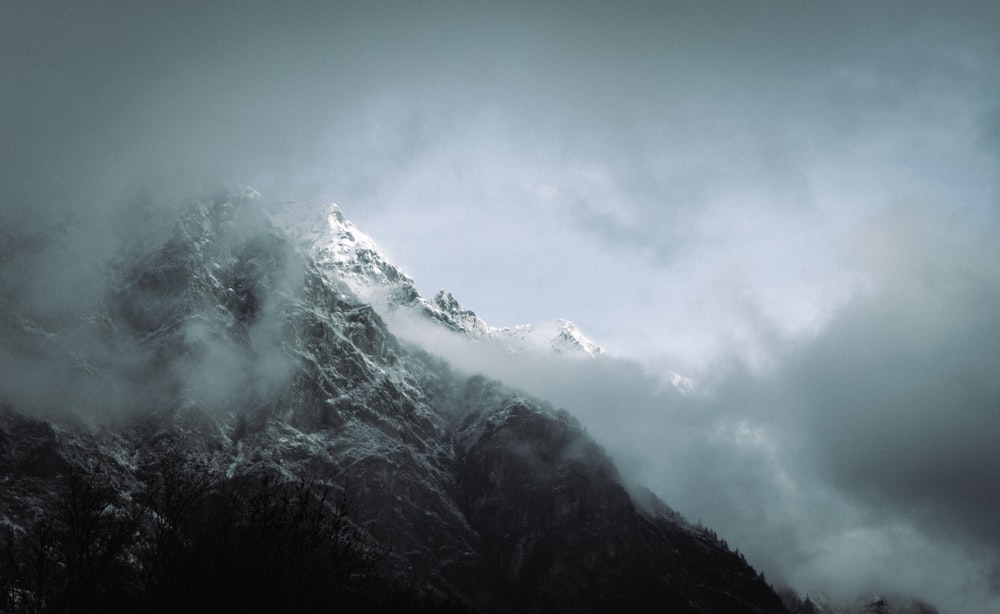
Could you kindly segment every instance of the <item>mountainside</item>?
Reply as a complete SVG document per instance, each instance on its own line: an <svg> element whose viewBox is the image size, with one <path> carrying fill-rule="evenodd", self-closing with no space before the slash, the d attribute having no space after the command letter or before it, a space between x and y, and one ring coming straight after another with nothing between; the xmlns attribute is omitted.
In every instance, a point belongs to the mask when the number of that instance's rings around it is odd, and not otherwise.
<svg viewBox="0 0 1000 614"><path fill-rule="evenodd" d="M270 223L252 193L235 193L190 205L167 233L123 241L103 267L94 299L43 311L6 284L0 316L4 364L21 366L0 388L0 604L10 611L128 610L205 583L205 576L231 579L216 586L220 601L236 585L257 606L286 592L317 599L297 606L308 612L331 606L360 610L401 590L397 610L509 612L784 612L780 599L758 574L709 530L692 526L651 494L629 495L611 461L571 415L479 375L466 374L391 335L378 311L388 304L420 310L468 333L496 333L446 294L425 302L411 283L335 211L330 218L347 237L315 251L316 237ZM33 243L9 244L3 255L5 282L60 234ZM340 584L305 589L291 572L250 575L286 559L289 571L327 570ZM589 347L561 321L538 334L575 343ZM367 577L365 590L351 588Z"/></svg>

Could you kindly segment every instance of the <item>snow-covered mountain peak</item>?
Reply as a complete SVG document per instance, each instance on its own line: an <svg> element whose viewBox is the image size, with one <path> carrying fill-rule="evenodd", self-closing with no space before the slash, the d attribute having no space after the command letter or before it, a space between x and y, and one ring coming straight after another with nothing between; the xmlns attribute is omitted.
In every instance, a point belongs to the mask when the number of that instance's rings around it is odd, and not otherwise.
<svg viewBox="0 0 1000 614"><path fill-rule="evenodd" d="M326 233L321 242L314 243L318 262L336 269L346 277L349 284L360 294L368 294L367 290L373 290L413 285L413 280L388 260L374 240L346 219L337 205L331 205L326 221Z"/></svg>
<svg viewBox="0 0 1000 614"><path fill-rule="evenodd" d="M393 309L402 304L410 304L418 298L412 279L391 262L373 239L347 219L338 205L332 202L324 208L306 205L292 201L283 203L276 215L276 222L285 228L301 247L311 254L320 268L347 284L350 289L361 298L376 305Z"/></svg>
<svg viewBox="0 0 1000 614"><path fill-rule="evenodd" d="M462 306L453 294L442 289L430 301L419 294L412 278L391 262L373 239L350 222L336 204L330 204L326 209L304 206L294 202L283 203L279 215L279 224L285 226L298 243L311 253L322 270L342 281L356 294L384 314L405 311L478 341L492 340L512 352L554 352L564 355L594 356L601 353L601 348L581 333L571 322L562 319L510 327L496 327L488 325L473 311Z"/></svg>
<svg viewBox="0 0 1000 614"><path fill-rule="evenodd" d="M441 321L451 328L463 332L476 339L488 338L494 336L495 328L488 325L473 311L462 307L453 294L444 290L440 290L428 306L432 317Z"/></svg>
<svg viewBox="0 0 1000 614"><path fill-rule="evenodd" d="M537 323L517 326L508 328L496 329L496 335L504 340L515 351L551 351L559 354L596 356L603 353L603 349L584 335L572 322L564 319L555 319Z"/></svg>
<svg viewBox="0 0 1000 614"><path fill-rule="evenodd" d="M603 352L602 348L587 337L570 321L562 319L558 319L550 323L558 327L559 333L554 337L553 346L554 350L562 352L567 351L582 351L587 354L592 355L597 355Z"/></svg>

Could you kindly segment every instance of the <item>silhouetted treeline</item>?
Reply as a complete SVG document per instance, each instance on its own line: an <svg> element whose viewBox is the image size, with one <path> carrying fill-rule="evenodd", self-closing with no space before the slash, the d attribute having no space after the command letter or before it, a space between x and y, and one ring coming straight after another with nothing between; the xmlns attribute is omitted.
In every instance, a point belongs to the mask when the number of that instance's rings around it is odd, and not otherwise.
<svg viewBox="0 0 1000 614"><path fill-rule="evenodd" d="M0 535L0 613L239 611L465 611L459 603L423 594L379 574L378 563L384 553L354 530L348 522L343 501L334 501L325 487L310 482L282 483L268 477L239 480L218 477L170 453L141 471L142 487L134 493L118 492L101 473L74 472L66 476L54 508L41 514L24 532L6 528Z"/></svg>

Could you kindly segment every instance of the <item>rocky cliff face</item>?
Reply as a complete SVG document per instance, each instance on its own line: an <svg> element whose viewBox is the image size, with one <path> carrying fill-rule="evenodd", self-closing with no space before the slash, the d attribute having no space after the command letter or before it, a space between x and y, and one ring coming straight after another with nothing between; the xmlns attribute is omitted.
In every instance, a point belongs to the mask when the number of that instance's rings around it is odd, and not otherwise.
<svg viewBox="0 0 1000 614"><path fill-rule="evenodd" d="M98 476L111 494L93 513L95 518L136 517L132 535L161 535L134 528L162 526L151 484L162 484L162 458L173 457L213 478L212 484L247 484L266 476L282 484L306 480L334 493L358 539L379 552L379 575L426 595L481 612L601 612L605 611L784 612L776 595L743 560L707 531L693 527L651 495L637 499L626 491L612 463L570 415L481 376L466 375L390 334L376 309L356 295L349 283L314 259L261 213L252 194L227 194L212 201L193 204L160 242L124 244L108 265L103 297L65 320L35 318L25 302L5 296L2 330L9 347L49 376L67 374L58 391L4 386L0 419L0 516L9 544L25 539L60 511L74 475ZM24 575L0 574L6 604L26 604ZM124 564L141 560L132 544L117 552Z"/></svg>

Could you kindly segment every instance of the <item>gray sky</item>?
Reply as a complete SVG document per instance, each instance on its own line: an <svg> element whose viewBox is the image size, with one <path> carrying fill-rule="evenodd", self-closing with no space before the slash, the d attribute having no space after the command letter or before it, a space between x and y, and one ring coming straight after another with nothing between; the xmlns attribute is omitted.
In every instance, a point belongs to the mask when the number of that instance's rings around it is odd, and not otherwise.
<svg viewBox="0 0 1000 614"><path fill-rule="evenodd" d="M999 586L1000 470L992 441L1000 430L1000 261L998 175L1000 153L1000 6L993 2L803 2L497 3L269 3L13 2L0 1L0 220L11 230L51 216L69 216L90 228L113 223L115 204L137 193L170 194L222 183L251 184L272 200L335 201L411 275L425 295L445 287L494 326L566 317L623 361L604 380L608 390L632 391L633 421L608 420L587 394L534 383L584 415L618 456L678 508L731 535L767 566L809 588L836 577L846 592L866 589L864 577L894 561L947 561L953 574L921 566L894 585L963 611L990 610ZM697 410L655 388L666 367L703 378L718 392ZM675 444L671 454L656 454L665 439Z"/></svg>
<svg viewBox="0 0 1000 614"><path fill-rule="evenodd" d="M571 318L612 352L641 356L669 355L679 368L698 371L717 355L736 349L759 361L773 337L815 330L854 287L848 265L854 232L881 209L904 201L950 212L978 226L992 216L996 194L997 114L997 10L990 2L974 5L906 3L645 3L613 6L602 3L335 3L335 7L190 3L5 3L2 44L4 165L20 194L61 190L48 200L89 190L111 200L116 191L195 182L251 184L271 199L337 200L352 219L381 242L429 295L445 287L496 326L557 317Z"/></svg>

